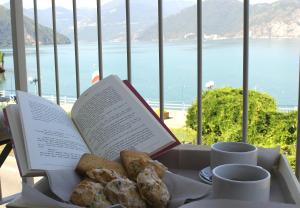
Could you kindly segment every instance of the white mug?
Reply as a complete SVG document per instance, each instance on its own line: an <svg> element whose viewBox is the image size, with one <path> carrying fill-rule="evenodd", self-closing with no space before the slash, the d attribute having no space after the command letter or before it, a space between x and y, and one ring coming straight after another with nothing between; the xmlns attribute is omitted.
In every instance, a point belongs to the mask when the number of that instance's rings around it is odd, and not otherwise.
<svg viewBox="0 0 300 208"><path fill-rule="evenodd" d="M213 169L213 181L212 183L213 197L216 198L234 199L238 200L253 201L265 202L269 200L270 194L270 181L271 177L269 172L261 167L257 166L250 165L234 164L224 164L226 165L221 165Z"/></svg>
<svg viewBox="0 0 300 208"><path fill-rule="evenodd" d="M211 160L210 158L211 164L211 169L212 169L220 165L227 164L242 164L257 165L257 148L254 146L246 143L240 142L220 142L213 144L211 148Z"/></svg>

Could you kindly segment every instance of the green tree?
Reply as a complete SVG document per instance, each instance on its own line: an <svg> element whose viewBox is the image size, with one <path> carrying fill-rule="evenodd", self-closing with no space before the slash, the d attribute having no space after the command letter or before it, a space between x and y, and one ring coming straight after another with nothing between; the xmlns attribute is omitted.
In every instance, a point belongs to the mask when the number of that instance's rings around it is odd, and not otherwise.
<svg viewBox="0 0 300 208"><path fill-rule="evenodd" d="M294 164L295 154L296 131L297 121L297 111L286 113L277 111L276 100L267 94L255 91L249 91L248 127L248 141L254 145L266 147L272 147L280 145L282 150L288 157L292 165ZM204 144L212 144L218 141L242 141L242 89L227 87L203 92L203 107L202 112L203 118L203 125L202 129L203 135L202 139ZM195 130L197 129L197 104L195 101L188 111L186 125Z"/></svg>

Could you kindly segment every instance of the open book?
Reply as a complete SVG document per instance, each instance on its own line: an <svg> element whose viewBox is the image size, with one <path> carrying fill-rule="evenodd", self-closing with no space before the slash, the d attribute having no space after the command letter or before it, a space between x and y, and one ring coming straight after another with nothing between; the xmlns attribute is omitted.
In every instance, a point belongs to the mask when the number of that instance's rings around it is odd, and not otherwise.
<svg viewBox="0 0 300 208"><path fill-rule="evenodd" d="M25 92L17 91L17 105L9 105L5 110L11 131L18 164L22 176L32 176L43 175L45 170L74 169L82 154L87 153L93 153L111 160L117 160L119 157L119 152L124 149L133 149L149 153L153 157L163 153L173 147L180 143L164 124L160 122L158 117L142 98L128 82L120 80L117 76L111 75L92 86L81 95L75 103L69 115L59 106L43 98Z"/></svg>

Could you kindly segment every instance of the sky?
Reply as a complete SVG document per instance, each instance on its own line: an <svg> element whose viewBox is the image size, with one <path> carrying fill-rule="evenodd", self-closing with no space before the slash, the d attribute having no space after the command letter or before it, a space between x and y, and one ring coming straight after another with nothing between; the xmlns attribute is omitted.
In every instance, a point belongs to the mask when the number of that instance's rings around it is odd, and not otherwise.
<svg viewBox="0 0 300 208"><path fill-rule="evenodd" d="M77 7L82 7L95 8L96 4L96 0L77 0ZM56 5L70 9L72 9L72 0L56 0ZM38 0L37 2L39 10L40 9L42 9L51 7L51 0ZM278 0L250 0L250 4L265 3L271 3ZM32 8L33 6L33 0L23 0L23 4L24 8ZM0 4L3 4L9 2L9 0L0 0ZM101 0L101 3L104 4L112 0ZM183 0L186 1L192 1L196 2L196 0ZM42 4L38 4L41 2L43 2ZM171 1L173 0L168 0ZM243 0L239 0L241 1Z"/></svg>

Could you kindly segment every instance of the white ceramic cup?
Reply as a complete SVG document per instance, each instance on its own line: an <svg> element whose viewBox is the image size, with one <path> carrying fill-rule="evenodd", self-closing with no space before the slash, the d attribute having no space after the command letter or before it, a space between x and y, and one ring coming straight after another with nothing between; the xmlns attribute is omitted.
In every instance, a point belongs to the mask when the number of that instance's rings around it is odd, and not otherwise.
<svg viewBox="0 0 300 208"><path fill-rule="evenodd" d="M227 164L242 164L257 165L257 148L254 146L246 143L240 142L219 142L214 144L213 144L211 148L211 160L210 158L211 169L212 169L220 165Z"/></svg>
<svg viewBox="0 0 300 208"><path fill-rule="evenodd" d="M216 198L234 199L239 200L250 201L265 202L269 200L270 194L270 181L271 177L269 172L261 167L257 166L250 165L234 164L224 164L226 165L221 165L213 169L213 181L212 183L213 197Z"/></svg>

